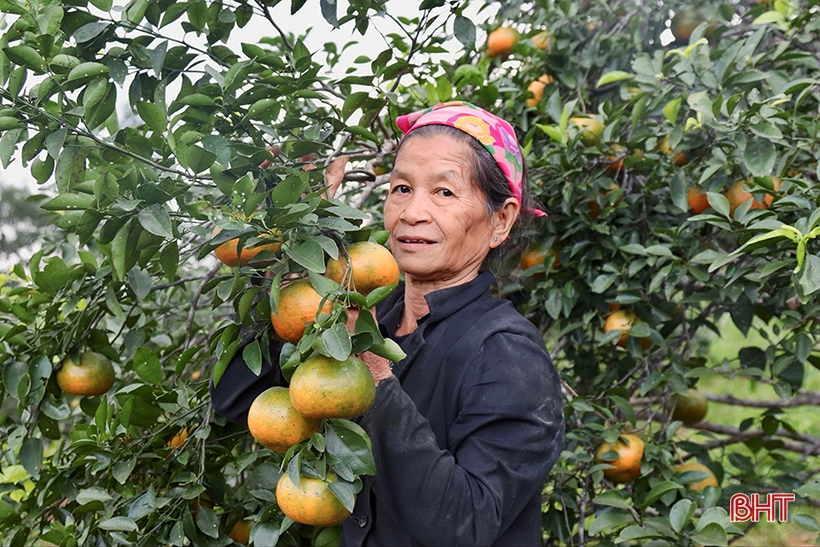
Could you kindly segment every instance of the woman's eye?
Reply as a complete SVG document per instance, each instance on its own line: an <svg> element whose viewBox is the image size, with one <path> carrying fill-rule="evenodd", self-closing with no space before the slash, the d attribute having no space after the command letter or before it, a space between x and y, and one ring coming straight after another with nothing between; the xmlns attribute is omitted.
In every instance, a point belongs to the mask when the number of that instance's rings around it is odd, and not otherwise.
<svg viewBox="0 0 820 547"><path fill-rule="evenodd" d="M405 194L410 193L410 188L406 185L399 184L394 187L393 192Z"/></svg>
<svg viewBox="0 0 820 547"><path fill-rule="evenodd" d="M448 189L444 188L439 190L440 195L444 196L445 197L450 197L454 196L453 192Z"/></svg>

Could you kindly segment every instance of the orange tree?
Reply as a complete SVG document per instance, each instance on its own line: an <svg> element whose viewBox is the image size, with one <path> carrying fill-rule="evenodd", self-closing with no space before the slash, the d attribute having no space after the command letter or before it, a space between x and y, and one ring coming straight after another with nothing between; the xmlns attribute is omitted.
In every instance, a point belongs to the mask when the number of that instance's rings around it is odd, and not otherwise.
<svg viewBox="0 0 820 547"><path fill-rule="evenodd" d="M545 544L607 544L724 545L746 530L728 520L729 497L736 492L796 492L803 504L817 503L817 438L794 426L783 410L820 401L803 383L808 368L820 366L815 344L820 278L818 191L818 0L759 2L529 1L425 0L409 9L407 2L351 1L345 9L330 0L317 2L325 22L311 33L298 18L316 3L132 1L120 10L109 1L0 0L0 162L24 164L41 188L41 207L55 217L59 235L43 235L40 252L3 275L0 290L0 472L0 544L111 544L230 545L236 522L248 520L252 545L333 544L339 531L294 524L277 506L274 492L282 474L342 477L332 494L349 508L359 475L373 472L366 437L353 426L334 423L283 457L258 445L247 432L213 414L207 388L238 353L258 372L264 354L287 371L314 353L341 360L382 340L363 312L351 337L344 327L344 311L349 305L371 306L384 294L361 295L323 275L327 261L345 256L345 243L382 239L379 210L398 133L391 120L398 114L448 100L468 100L505 116L519 128L535 194L551 215L535 224L520 243L543 250L544 262L520 271L517 260L499 264L500 295L511 299L542 329L564 380L568 443L544 490ZM779 398L766 402L706 394L709 400L754 408L754 416L731 426L706 419L684 426L670 416L676 400L709 375L772 385ZM296 343L270 356L270 312L277 307L283 279L303 276L334 306ZM79 398L62 393L55 378L62 364L90 350L113 362L116 382L106 394ZM728 321L766 342L739 348L721 364L707 361L702 339ZM618 452L604 449L623 434L641 439L640 473L633 482L612 484L603 471L618 466ZM212 258L212 250L236 238L235 248L280 243L278 254L265 250L245 266L228 267ZM336 200L322 197L324 168L344 153L352 160ZM520 35L505 54L487 55L486 36L503 25ZM342 59L348 44L328 30L373 37L378 40L352 61ZM699 486L705 473L675 467L696 460L714 472L718 486ZM627 329L606 330L607 316L619 309L632 318ZM709 207L694 215L687 199L692 187L706 194ZM527 85L550 78L535 101ZM810 515L795 518L810 531L820 527ZM321 47L310 45L317 34L330 36Z"/></svg>

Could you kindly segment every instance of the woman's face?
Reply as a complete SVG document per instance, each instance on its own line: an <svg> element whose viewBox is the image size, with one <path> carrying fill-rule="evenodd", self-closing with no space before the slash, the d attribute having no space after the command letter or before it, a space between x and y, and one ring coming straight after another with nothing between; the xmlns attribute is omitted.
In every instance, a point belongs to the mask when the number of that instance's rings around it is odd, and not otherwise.
<svg viewBox="0 0 820 547"><path fill-rule="evenodd" d="M397 156L391 177L389 194L385 204L384 217L385 228L390 230L390 247L407 280L440 283L451 285L468 281L477 275L481 264L490 250L504 242L499 235L497 215L489 216L484 195L473 181L470 159L474 153L469 146L448 136L437 135L433 136L413 136L403 144Z"/></svg>

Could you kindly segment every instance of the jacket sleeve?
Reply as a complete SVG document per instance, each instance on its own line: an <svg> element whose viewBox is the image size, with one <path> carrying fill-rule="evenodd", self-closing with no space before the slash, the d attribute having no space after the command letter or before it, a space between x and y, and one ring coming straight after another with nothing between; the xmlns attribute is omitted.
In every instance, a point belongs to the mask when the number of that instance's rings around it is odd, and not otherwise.
<svg viewBox="0 0 820 547"><path fill-rule="evenodd" d="M544 349L527 337L508 333L499 333L489 338L470 368L473 372L459 395L458 412L448 434L452 452L441 449L429 424L394 377L380 383L374 405L360 423L371 437L377 473L373 483L381 505L423 545L491 545L503 534L529 501L542 490L547 475L563 447L564 428L559 379Z"/></svg>
<svg viewBox="0 0 820 547"><path fill-rule="evenodd" d="M242 348L240 347L235 356L229 364L216 387L212 377L209 386L212 403L216 413L235 423L247 425L248 410L256 397L265 390L273 386L282 385L287 385L278 363L278 355L281 348L281 344L272 340L269 344L271 355L263 355L261 371L258 377L250 370L242 357Z"/></svg>

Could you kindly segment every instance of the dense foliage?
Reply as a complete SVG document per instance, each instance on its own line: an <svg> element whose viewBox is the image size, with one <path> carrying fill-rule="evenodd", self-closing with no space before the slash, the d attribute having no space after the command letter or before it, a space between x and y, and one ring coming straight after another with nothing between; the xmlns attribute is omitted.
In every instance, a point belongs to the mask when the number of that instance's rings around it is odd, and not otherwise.
<svg viewBox="0 0 820 547"><path fill-rule="evenodd" d="M540 247L546 258L522 272L515 256L499 266L501 294L512 299L543 331L566 385L567 445L544 491L545 544L593 544L724 545L743 530L728 519L729 496L736 492L796 492L803 503L816 502L819 440L794 428L782 409L820 401L803 386L807 367L820 367L817 291L820 287L818 159L820 155L820 4L817 0L650 2L423 0L411 16L395 16L398 2L320 0L315 33L329 38L315 51L287 15L306 11L306 0L231 2L133 0L122 8L107 0L0 0L0 162L22 161L43 189L42 209L58 213L59 236L43 238L41 251L3 275L0 287L0 545L230 545L229 530L242 517L255 522L250 542L257 545L334 544L338 530L303 527L283 517L273 495L283 457L258 446L246 431L215 415L209 403L207 378L218 377L240 346L250 367L258 367L270 336L269 315L284 275L307 275L318 291L349 303L374 304L322 277L328 257L338 258L343 242L382 237L380 207L398 133L394 116L448 100L469 100L510 120L519 128L534 193L550 214L519 235L519 242ZM669 416L675 398L711 374L772 384L780 398L760 405L758 416L730 428L705 421L687 426ZM65 359L89 349L112 359L118 378L109 394L91 398L69 397L59 390L54 374ZM365 318L351 339L342 323L343 304L330 318L280 357L288 368L310 351L341 356L381 340ZM594 449L629 429L645 440L640 479L621 487L605 479ZM248 245L273 237L284 245L266 277L256 267L227 268L210 257L214 248L235 236ZM353 429L332 427L310 449L359 474L372 472L365 440ZM745 347L723 363L708 363L700 341L727 321L767 339L767 347ZM343 153L352 161L337 200L322 198L323 168ZM522 36L508 53L487 55L485 36L500 25L513 26ZM722 487L685 488L703 476L675 473L674 464L696 459L711 468ZM341 36L366 34L379 42L349 63ZM621 330L606 332L606 318L617 310L637 316L621 346ZM533 107L528 85L546 73L552 78ZM691 187L705 193L705 211L691 212ZM595 117L602 131L584 132L573 118ZM737 181L744 181L760 206L738 199ZM712 439L683 435L690 427L712 432ZM803 527L820 530L813 517L801 516Z"/></svg>

